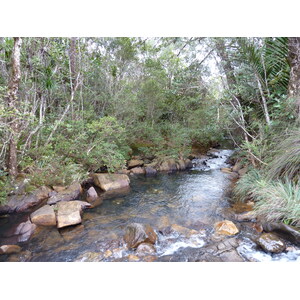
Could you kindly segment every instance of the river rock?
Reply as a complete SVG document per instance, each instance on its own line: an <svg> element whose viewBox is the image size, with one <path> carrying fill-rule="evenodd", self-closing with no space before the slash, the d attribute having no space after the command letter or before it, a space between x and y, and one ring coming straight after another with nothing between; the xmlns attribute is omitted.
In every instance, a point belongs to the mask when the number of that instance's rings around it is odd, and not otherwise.
<svg viewBox="0 0 300 300"><path fill-rule="evenodd" d="M234 235L238 233L239 231L235 224L231 221L227 220L223 220L225 221L218 222L214 224L215 230L217 234L224 235Z"/></svg>
<svg viewBox="0 0 300 300"><path fill-rule="evenodd" d="M55 205L55 209L57 210L57 228L62 228L68 226L79 224L81 223L81 215L82 209L89 207L91 207L91 204L81 201L64 201L60 202Z"/></svg>
<svg viewBox="0 0 300 300"><path fill-rule="evenodd" d="M145 171L146 175L153 175L157 174L157 170L152 167L147 166L146 168L145 166Z"/></svg>
<svg viewBox="0 0 300 300"><path fill-rule="evenodd" d="M142 256L151 255L156 253L156 250L153 244L147 243L141 243L137 248L135 253L137 254L135 255Z"/></svg>
<svg viewBox="0 0 300 300"><path fill-rule="evenodd" d="M162 162L159 168L160 170L161 171L172 172L177 170L177 165L175 159L169 159L167 160Z"/></svg>
<svg viewBox="0 0 300 300"><path fill-rule="evenodd" d="M174 224L172 225L171 226L171 230L183 235L186 237L189 237L193 235L198 234L198 231L191 229L175 224Z"/></svg>
<svg viewBox="0 0 300 300"><path fill-rule="evenodd" d="M144 161L139 159L133 159L129 161L128 164L128 169L131 169L136 167L140 167L144 165Z"/></svg>
<svg viewBox="0 0 300 300"><path fill-rule="evenodd" d="M124 240L129 248L136 248L142 243L148 243L155 244L156 240L157 240L157 236L153 229L150 225L146 224L133 223L129 225L128 225L124 236Z"/></svg>
<svg viewBox="0 0 300 300"><path fill-rule="evenodd" d="M188 169L192 168L193 166L193 164L191 160L189 159L185 159L185 168Z"/></svg>
<svg viewBox="0 0 300 300"><path fill-rule="evenodd" d="M10 214L16 212L23 212L34 206L38 205L39 204L45 199L49 197L48 193L52 190L44 185L36 190L26 195L13 195L8 197L8 200L7 205L4 206L4 209L0 209L0 214Z"/></svg>
<svg viewBox="0 0 300 300"><path fill-rule="evenodd" d="M286 243L275 234L271 233L264 233L257 239L257 243L264 251L274 253L279 253L283 252L286 248Z"/></svg>
<svg viewBox="0 0 300 300"><path fill-rule="evenodd" d="M101 198L101 203L98 202L99 198L97 193L94 187L90 187L87 191L86 201L90 203L95 203L97 200L97 203L98 205L102 203L103 201Z"/></svg>
<svg viewBox="0 0 300 300"><path fill-rule="evenodd" d="M232 168L233 173L234 172L237 172L237 174L239 170L242 169L242 165L241 162L237 162Z"/></svg>
<svg viewBox="0 0 300 300"><path fill-rule="evenodd" d="M243 222L254 221L252 222L256 221L256 217L255 212L251 211L247 211L249 212L239 214L235 214L234 217L236 221Z"/></svg>
<svg viewBox="0 0 300 300"><path fill-rule="evenodd" d="M145 174L145 169L141 167L135 167L133 168L129 171L133 174Z"/></svg>
<svg viewBox="0 0 300 300"><path fill-rule="evenodd" d="M36 228L36 225L31 223L31 222L29 219L28 221L20 223L16 229L15 231L15 235L18 235L18 242L25 242L29 240L31 236L34 232Z"/></svg>
<svg viewBox="0 0 300 300"><path fill-rule="evenodd" d="M245 175L248 171L248 167L245 167L239 170L238 171L239 176L241 177Z"/></svg>
<svg viewBox="0 0 300 300"><path fill-rule="evenodd" d="M299 246L300 246L300 229L293 226L284 224L282 223L277 223L274 222L270 223L266 223L262 224L264 230L268 232L274 232L278 235L285 239L286 239Z"/></svg>
<svg viewBox="0 0 300 300"><path fill-rule="evenodd" d="M179 159L181 160L178 160L177 165L177 169L180 170L185 170L186 168L186 163L183 159Z"/></svg>
<svg viewBox="0 0 300 300"><path fill-rule="evenodd" d="M17 245L4 245L0 246L0 254L8 254L19 253L21 251L21 247Z"/></svg>
<svg viewBox="0 0 300 300"><path fill-rule="evenodd" d="M114 174L94 173L92 176L93 179L95 184L103 190L106 191L128 187L129 187L130 180L128 176L124 174Z"/></svg>
<svg viewBox="0 0 300 300"><path fill-rule="evenodd" d="M49 205L45 205L34 212L30 215L31 222L37 225L50 226L55 226L56 224L56 218L55 213L53 207Z"/></svg>
<svg viewBox="0 0 300 300"><path fill-rule="evenodd" d="M220 170L224 173L231 174L232 172L231 168L221 168Z"/></svg>
<svg viewBox="0 0 300 300"><path fill-rule="evenodd" d="M67 188L58 193L56 193L52 195L51 196L47 202L47 204L51 205L63 201L70 201L78 199L80 195L82 192L82 187L80 183L79 182L75 182L72 184Z"/></svg>

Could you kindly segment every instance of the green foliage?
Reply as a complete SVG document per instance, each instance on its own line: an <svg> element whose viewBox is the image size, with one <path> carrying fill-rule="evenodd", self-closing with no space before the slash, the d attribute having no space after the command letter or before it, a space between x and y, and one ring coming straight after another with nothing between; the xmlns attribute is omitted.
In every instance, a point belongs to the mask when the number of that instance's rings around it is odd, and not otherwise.
<svg viewBox="0 0 300 300"><path fill-rule="evenodd" d="M1 170L0 171L0 205L5 205L6 203L7 195L8 193L11 189L12 188L10 178L6 175L9 175Z"/></svg>

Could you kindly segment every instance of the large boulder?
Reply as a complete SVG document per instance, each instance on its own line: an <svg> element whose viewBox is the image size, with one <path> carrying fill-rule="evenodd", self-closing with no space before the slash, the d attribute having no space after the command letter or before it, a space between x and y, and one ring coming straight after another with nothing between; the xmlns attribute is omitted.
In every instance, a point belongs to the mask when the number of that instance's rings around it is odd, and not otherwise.
<svg viewBox="0 0 300 300"><path fill-rule="evenodd" d="M223 220L225 221L218 222L214 224L215 230L216 233L220 235L227 235L229 236L237 234L239 231L235 224L231 221L227 220Z"/></svg>
<svg viewBox="0 0 300 300"><path fill-rule="evenodd" d="M133 223L127 226L126 231L124 236L124 240L127 244L128 248L137 248L140 244L145 243L155 244L156 240L157 240L157 236L153 229L150 225L146 224Z"/></svg>
<svg viewBox="0 0 300 300"><path fill-rule="evenodd" d="M30 215L31 222L37 225L50 226L55 226L56 224L56 218L55 213L53 207L49 205L45 205L34 212Z"/></svg>
<svg viewBox="0 0 300 300"><path fill-rule="evenodd" d="M133 159L129 161L128 164L128 169L134 168L136 167L140 167L144 165L144 161L142 160L137 159Z"/></svg>
<svg viewBox="0 0 300 300"><path fill-rule="evenodd" d="M80 183L79 182L75 182L68 187L69 188L64 189L57 193L53 193L47 202L47 204L51 205L63 201L70 201L78 199L80 195L82 192L82 187Z"/></svg>
<svg viewBox="0 0 300 300"><path fill-rule="evenodd" d="M128 176L124 174L117 174L97 173L93 173L92 176L95 185L101 188L102 190L107 191L118 189L126 187L129 187L130 180Z"/></svg>
<svg viewBox="0 0 300 300"><path fill-rule="evenodd" d="M275 234L271 233L264 233L257 239L257 243L264 251L274 253L279 253L283 252L286 248L286 243Z"/></svg>
<svg viewBox="0 0 300 300"><path fill-rule="evenodd" d="M8 199L7 204L4 206L0 207L0 215L3 214L9 214L17 212L22 212L26 211L30 208L39 204L44 200L49 197L49 192L51 192L51 189L45 186L43 186L28 194L24 195L19 195L21 194L9 196Z"/></svg>
<svg viewBox="0 0 300 300"><path fill-rule="evenodd" d="M86 202L75 200L77 201L68 201L58 202L55 206L55 210L57 210L57 228L62 228L68 226L79 224L81 223L81 213L84 208L92 207L90 206L92 205Z"/></svg>
<svg viewBox="0 0 300 300"><path fill-rule="evenodd" d="M4 245L0 246L0 254L8 254L19 253L21 251L21 247L17 245Z"/></svg>

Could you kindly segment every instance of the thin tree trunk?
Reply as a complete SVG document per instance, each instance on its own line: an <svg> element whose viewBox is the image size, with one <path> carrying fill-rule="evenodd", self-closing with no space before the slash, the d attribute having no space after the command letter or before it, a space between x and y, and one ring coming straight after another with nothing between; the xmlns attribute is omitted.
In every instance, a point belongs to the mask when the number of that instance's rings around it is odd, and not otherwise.
<svg viewBox="0 0 300 300"><path fill-rule="evenodd" d="M300 37L290 37L288 42L289 52L288 57L291 69L290 72L290 77L288 89L288 94L290 98L294 98L296 107L296 112L299 118L300 118Z"/></svg>
<svg viewBox="0 0 300 300"><path fill-rule="evenodd" d="M19 82L21 77L20 60L20 53L22 41L21 37L14 37L14 46L12 54L12 71L9 82L7 98L7 103L8 107L12 114L12 117L10 117L11 125L11 134L9 142L8 161L8 167L9 175L16 178L17 172L17 149L19 125L17 114L18 112L18 96Z"/></svg>

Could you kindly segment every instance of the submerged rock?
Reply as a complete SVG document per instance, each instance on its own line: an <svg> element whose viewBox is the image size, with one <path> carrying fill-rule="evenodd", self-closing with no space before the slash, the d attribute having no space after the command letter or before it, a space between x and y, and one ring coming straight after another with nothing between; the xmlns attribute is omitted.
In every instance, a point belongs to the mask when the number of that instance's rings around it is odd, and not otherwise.
<svg viewBox="0 0 300 300"><path fill-rule="evenodd" d="M123 188L129 186L130 180L128 176L124 174L110 174L94 173L92 176L93 179L95 184L103 190L106 191Z"/></svg>
<svg viewBox="0 0 300 300"><path fill-rule="evenodd" d="M156 240L157 240L157 236L153 229L150 225L146 224L147 225L137 223L133 223L129 225L128 225L124 236L124 240L129 248L136 248L142 243L148 243L155 244Z"/></svg>
<svg viewBox="0 0 300 300"><path fill-rule="evenodd" d="M191 236L199 233L198 231L191 229L175 224L174 223L171 227L171 230L183 235L186 237L190 237Z"/></svg>
<svg viewBox="0 0 300 300"><path fill-rule="evenodd" d="M52 205L50 204L55 204L62 201L70 201L75 200L79 198L81 193L82 193L82 187L80 183L76 182L60 192L59 192L52 195L51 196L47 202L47 204Z"/></svg>
<svg viewBox="0 0 300 300"><path fill-rule="evenodd" d="M102 198L101 201L94 187L90 187L87 191L86 201L93 204L93 203L97 202L98 205L102 203L103 202Z"/></svg>
<svg viewBox="0 0 300 300"><path fill-rule="evenodd" d="M145 171L146 175L153 175L157 174L157 170L152 167L148 167L150 166L146 167L145 166Z"/></svg>
<svg viewBox="0 0 300 300"><path fill-rule="evenodd" d="M225 221L218 222L214 224L215 229L216 233L217 233L221 235L234 235L238 233L239 231L235 224L233 222L228 220L223 220Z"/></svg>
<svg viewBox="0 0 300 300"><path fill-rule="evenodd" d="M30 215L31 222L37 225L50 226L55 226L56 224L56 218L55 213L53 207L49 205L45 205L34 212Z"/></svg>
<svg viewBox="0 0 300 300"><path fill-rule="evenodd" d="M271 233L264 233L257 239L257 243L264 251L274 253L279 253L283 252L286 248L286 243L275 234Z"/></svg>
<svg viewBox="0 0 300 300"><path fill-rule="evenodd" d="M21 251L21 247L17 245L3 245L1 246L0 247L0 255L3 254L8 254L19 253Z"/></svg>

